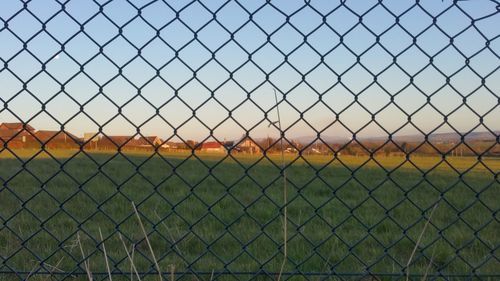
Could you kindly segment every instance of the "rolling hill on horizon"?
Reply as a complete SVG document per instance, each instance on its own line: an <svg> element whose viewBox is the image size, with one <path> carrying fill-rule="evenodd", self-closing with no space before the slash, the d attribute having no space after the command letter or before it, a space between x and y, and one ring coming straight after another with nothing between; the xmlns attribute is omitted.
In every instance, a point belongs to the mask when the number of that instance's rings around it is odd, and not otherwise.
<svg viewBox="0 0 500 281"><path fill-rule="evenodd" d="M454 141L459 142L463 134L465 141L495 141L500 134L500 131L493 131L494 134L488 131L481 131L483 132L458 133L454 132L444 133L438 133L430 134L428 140L432 142L450 142ZM421 134L412 134L410 135L394 136L393 139L394 141L403 142L421 142L425 140L425 136ZM336 136L321 136L322 140L328 143L344 143L350 140L346 137ZM292 139L296 141L303 144L308 144L312 142L316 142L316 136L303 136ZM387 136L375 136L373 137L358 137L357 140L364 141L383 141L387 140Z"/></svg>

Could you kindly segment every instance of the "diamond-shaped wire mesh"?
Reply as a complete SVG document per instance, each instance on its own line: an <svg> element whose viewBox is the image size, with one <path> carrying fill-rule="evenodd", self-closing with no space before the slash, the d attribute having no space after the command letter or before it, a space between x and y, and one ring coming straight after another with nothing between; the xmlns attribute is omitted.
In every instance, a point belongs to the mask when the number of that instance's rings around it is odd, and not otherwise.
<svg viewBox="0 0 500 281"><path fill-rule="evenodd" d="M90 279L150 280L160 278L172 280L380 280L465 279L492 280L500 278L500 180L500 93L500 2L493 0L274 1L58 0L10 0L0 4L0 280Z"/></svg>

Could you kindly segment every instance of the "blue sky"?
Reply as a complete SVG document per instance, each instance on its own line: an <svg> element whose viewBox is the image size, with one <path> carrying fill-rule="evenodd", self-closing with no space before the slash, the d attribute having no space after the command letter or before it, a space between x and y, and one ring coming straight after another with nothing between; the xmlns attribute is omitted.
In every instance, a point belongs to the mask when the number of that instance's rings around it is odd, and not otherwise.
<svg viewBox="0 0 500 281"><path fill-rule="evenodd" d="M392 133L407 122L407 115L421 109L411 117L413 122L421 131L429 132L441 124L444 118L438 111L449 115L448 121L456 130L469 131L480 123L475 111L483 117L483 123L491 130L499 130L500 56L500 15L496 2L489 0L460 1L455 5L449 0L423 0L415 7L415 1L391 0L378 5L378 1L334 1L328 0L294 1L179 1L123 0L104 1L70 0L63 5L55 0L34 0L25 2L10 0L0 3L0 102L8 104L8 109L0 105L0 121L28 121L38 128L59 129L59 123L78 135L97 131L99 124L108 135L134 135L137 125L145 135L153 134L168 137L175 132L184 139L203 139L212 132L219 139L235 139L251 128L251 136L277 135L277 131L262 121L265 112L274 106L273 88L278 90L283 125L290 137L317 134L309 127L324 131L324 135L349 137L354 130L361 136L378 136L386 134L375 123L365 126L375 115L375 120ZM406 125L398 134L411 134L418 130ZM446 124L438 132L453 131ZM271 110L269 119L276 120L276 112ZM44 105L46 112L38 115ZM233 119L227 119L231 110Z"/></svg>

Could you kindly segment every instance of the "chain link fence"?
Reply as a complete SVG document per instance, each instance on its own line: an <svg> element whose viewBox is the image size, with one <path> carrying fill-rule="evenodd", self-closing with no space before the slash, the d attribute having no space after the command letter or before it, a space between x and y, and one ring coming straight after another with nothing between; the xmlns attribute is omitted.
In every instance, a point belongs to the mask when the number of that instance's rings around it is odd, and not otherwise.
<svg viewBox="0 0 500 281"><path fill-rule="evenodd" d="M500 3L493 0L445 1L283 1L49 0L13 0L0 3L0 280L163 280L405 280L450 279L493 280L500 278L500 180L500 122L500 32Z"/></svg>

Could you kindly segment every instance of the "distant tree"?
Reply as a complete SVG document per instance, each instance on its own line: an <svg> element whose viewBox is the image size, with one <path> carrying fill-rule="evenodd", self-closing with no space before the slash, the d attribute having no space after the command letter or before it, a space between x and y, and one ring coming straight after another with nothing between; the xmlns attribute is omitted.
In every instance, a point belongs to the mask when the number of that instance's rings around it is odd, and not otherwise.
<svg viewBox="0 0 500 281"><path fill-rule="evenodd" d="M272 146L275 141L276 140L270 137L267 137L258 142L258 143L261 147L268 150L268 151L272 150L271 146Z"/></svg>
<svg viewBox="0 0 500 281"><path fill-rule="evenodd" d="M401 146L402 151L406 154L408 151L407 152L408 148L408 144L407 142L403 142Z"/></svg>
<svg viewBox="0 0 500 281"><path fill-rule="evenodd" d="M194 149L196 147L197 143L193 140L188 140L185 142L186 148L187 149Z"/></svg>

